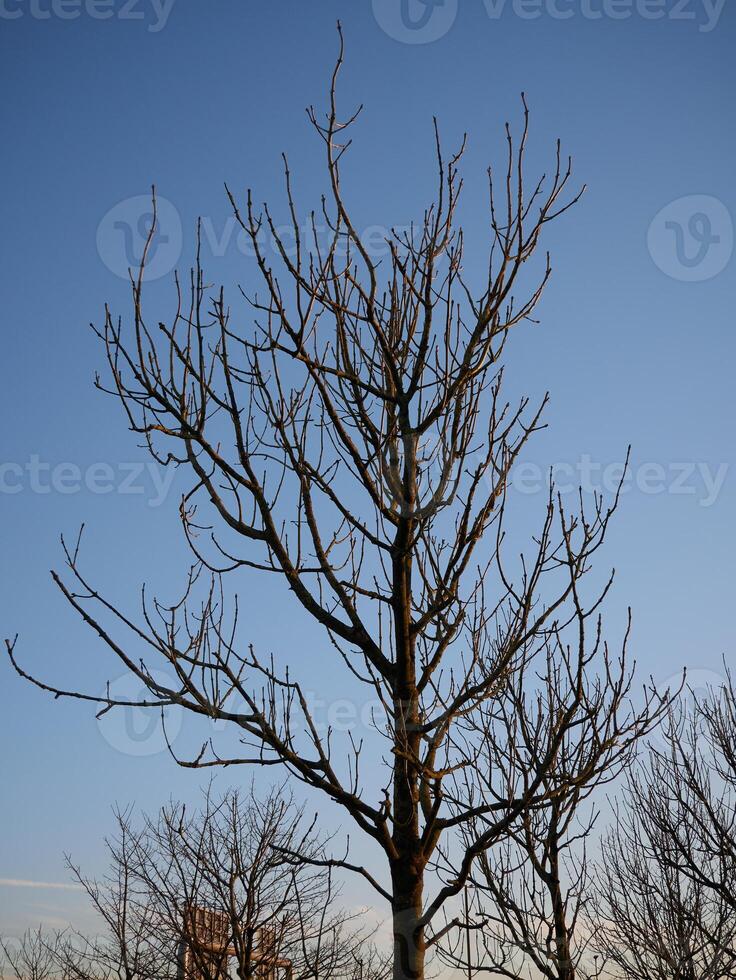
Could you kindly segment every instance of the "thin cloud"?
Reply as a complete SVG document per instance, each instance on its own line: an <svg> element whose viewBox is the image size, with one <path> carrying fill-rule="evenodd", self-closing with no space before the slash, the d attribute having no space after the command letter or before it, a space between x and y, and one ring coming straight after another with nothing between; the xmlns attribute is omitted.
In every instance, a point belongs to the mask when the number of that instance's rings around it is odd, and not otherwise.
<svg viewBox="0 0 736 980"><path fill-rule="evenodd" d="M7 878L0 878L0 887L42 889L71 890L75 891L82 890L82 886L78 884L70 883L47 882Z"/></svg>

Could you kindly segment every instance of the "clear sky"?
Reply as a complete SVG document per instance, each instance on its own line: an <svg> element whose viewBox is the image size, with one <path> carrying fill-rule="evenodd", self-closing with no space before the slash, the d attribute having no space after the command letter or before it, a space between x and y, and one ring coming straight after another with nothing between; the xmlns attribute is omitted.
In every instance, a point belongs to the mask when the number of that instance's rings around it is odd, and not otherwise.
<svg viewBox="0 0 736 980"><path fill-rule="evenodd" d="M483 266L485 165L502 151L503 122L519 122L520 92L525 90L532 112L532 164L542 169L559 134L588 190L580 205L550 232L554 277L541 308L542 326L526 329L513 346L512 382L536 396L550 390L549 430L538 436L516 485L530 515L545 505L538 472L558 464L562 483L604 486L632 443L632 476L602 561L618 569L609 615L614 634L622 630L626 605L634 607L633 649L642 671L662 683L689 664L696 684L717 678L735 649L732 605L735 541L733 225L736 203L733 101L736 9L711 0L516 0L373 0L0 0L2 307L0 491L1 615L2 635L20 633L18 655L50 680L102 689L105 678L120 675L56 593L47 570L60 562L59 536L86 522L86 563L109 592L134 610L141 581L173 595L187 566L176 513L181 482L149 467L116 406L91 387L102 354L87 324L99 320L104 302L126 311L125 267L139 245L140 198L154 182L167 203L151 297L168 297L168 271L191 262L196 216L204 216L204 260L211 279L232 286L252 273L229 218L223 183L281 201L280 151L288 151L300 201L317 206L323 184L320 147L308 127L304 107L321 101L336 48L335 20L343 19L348 47L342 104L366 103L345 181L361 227L407 224L422 211L433 177L431 118L436 115L449 145L469 132L464 207L470 272ZM91 872L99 872L114 800L153 809L170 796L193 799L202 780L175 768L154 732L147 740L137 718L99 724L83 704L53 702L22 682L0 662L0 822L0 929L12 933L40 920L51 923L82 915L79 894L37 884L65 882L64 850ZM238 585L249 606L248 637L261 647L308 656L315 639L282 591L251 576ZM315 660L314 687L328 700L341 697L339 680ZM197 740L185 719L179 736L184 747Z"/></svg>

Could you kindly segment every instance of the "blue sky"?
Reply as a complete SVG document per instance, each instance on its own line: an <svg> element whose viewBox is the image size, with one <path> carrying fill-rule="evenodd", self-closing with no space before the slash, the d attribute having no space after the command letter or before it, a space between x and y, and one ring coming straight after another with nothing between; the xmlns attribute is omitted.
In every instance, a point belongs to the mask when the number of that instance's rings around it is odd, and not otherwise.
<svg viewBox="0 0 736 980"><path fill-rule="evenodd" d="M232 286L251 274L230 220L222 183L281 201L280 151L288 151L300 201L316 206L323 184L320 147L308 127L304 107L321 101L336 48L335 20L343 20L348 48L341 104L366 103L346 173L346 187L361 227L407 224L421 212L434 178L431 119L436 114L448 146L469 132L463 211L470 273L483 267L485 166L502 152L503 122L518 123L522 90L532 111L531 163L542 170L558 135L574 157L576 174L589 188L581 204L549 233L555 274L540 310L542 322L514 340L510 382L537 397L550 390L549 427L530 448L518 488L529 516L545 504L537 475L556 464L564 482L604 483L632 443L632 478L602 560L618 569L609 615L614 632L622 630L626 605L634 607L633 649L642 671L662 683L687 664L698 682L717 678L735 646L730 598L734 574L733 219L736 203L733 109L735 10L707 0L449 0L433 9L418 0L375 1L147 0L0 0L0 73L3 87L1 217L3 231L0 486L2 634L20 633L18 656L51 680L101 686L119 674L55 593L47 570L60 562L59 533L73 535L84 520L86 563L109 592L133 609L142 580L171 595L188 563L178 527L177 502L183 483L149 467L115 404L91 387L102 356L87 323L99 320L104 303L126 310L125 253L135 255L139 198L155 183L167 209L166 240L159 243L159 272L189 265L195 220L204 216L204 259L212 279ZM54 703L18 679L0 664L3 805L0 841L0 927L6 932L82 914L77 893L16 882L64 882L63 851L98 873L114 800L153 809L169 797L195 798L201 779L180 769L133 728L101 726L80 703ZM239 585L249 602L248 636L263 648L308 650L312 634L279 590L253 576ZM317 665L314 685L327 700L341 697L338 679ZM166 301L171 284L165 273L148 287L153 302ZM197 739L184 719L182 745Z"/></svg>

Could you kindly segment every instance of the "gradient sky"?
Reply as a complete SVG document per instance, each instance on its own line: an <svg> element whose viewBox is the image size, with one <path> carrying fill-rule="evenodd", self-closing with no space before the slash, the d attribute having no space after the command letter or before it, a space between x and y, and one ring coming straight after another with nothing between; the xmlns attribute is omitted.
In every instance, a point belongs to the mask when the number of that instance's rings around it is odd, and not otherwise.
<svg viewBox="0 0 736 980"><path fill-rule="evenodd" d="M198 0L109 0L0 0L0 76L2 80L2 312L0 490L2 635L19 634L18 657L51 680L101 691L104 679L121 675L56 594L47 570L61 561L58 537L86 523L85 566L131 610L142 580L171 596L188 562L177 524L178 478L164 491L126 427L118 406L91 387L102 354L87 324L98 321L105 301L126 312L126 223L135 255L139 200L153 182L167 202L166 241L159 244L160 271L189 266L197 215L205 218L204 258L211 279L231 286L251 274L229 221L223 183L281 201L280 151L288 151L300 201L312 207L324 185L320 148L307 124L304 107L321 101L336 48L335 20L343 20L348 48L341 105L366 104L346 173L346 186L361 226L406 224L422 212L433 178L431 118L436 114L448 146L469 132L464 210L470 272L482 269L485 234L485 166L503 150L503 121L518 123L522 89L532 109L531 165L541 170L560 136L588 190L581 204L550 231L555 274L540 310L542 322L514 340L511 381L537 397L550 390L549 429L535 439L520 492L530 516L545 505L532 468L564 463L567 484L621 461L631 442L633 475L602 560L618 569L608 620L618 636L628 603L634 608L633 650L642 671L663 684L687 664L696 684L718 679L735 648L732 602L735 545L733 236L736 154L733 117L735 9L700 0L495 0L446 0L434 10L409 0L414 27L402 20L400 0ZM40 884L65 882L64 850L93 874L103 870L103 836L112 829L110 806L116 801L153 809L170 797L194 799L203 780L173 764L153 738L143 744L120 723L100 726L84 704L53 702L21 681L1 663L0 931L14 934L33 922L84 921L80 895ZM282 591L252 576L240 585L251 612L247 635L263 649L308 651L311 634ZM316 663L313 683L327 699L341 697L339 678ZM149 286L154 303L171 295L166 275ZM196 739L183 721L182 746ZM250 777L229 772L221 784Z"/></svg>

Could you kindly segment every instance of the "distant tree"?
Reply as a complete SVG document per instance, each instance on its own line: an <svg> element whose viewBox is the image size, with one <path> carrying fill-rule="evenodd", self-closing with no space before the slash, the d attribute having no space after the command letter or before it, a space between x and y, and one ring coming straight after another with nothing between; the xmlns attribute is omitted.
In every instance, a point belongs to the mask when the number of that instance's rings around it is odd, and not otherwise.
<svg viewBox="0 0 736 980"><path fill-rule="evenodd" d="M365 980L382 980L386 968L371 945L368 930L353 928L352 917L337 908L338 893L330 870L296 863L283 851L299 846L307 856L321 854L322 847L313 827L303 827L303 815L284 792L274 791L264 799L231 791L216 801L208 792L202 810L190 815L182 804L172 803L136 828L129 812L117 812L117 834L106 842L112 867L102 881L87 878L70 861L70 867L106 926L102 936L94 939L68 932L57 956L66 976L80 980L152 980L190 973L205 980L220 980L231 970L242 979L263 975L272 960L291 960L294 980L352 980L363 961ZM215 926L209 930L199 927L197 912Z"/></svg>
<svg viewBox="0 0 736 980"><path fill-rule="evenodd" d="M647 815L657 832L669 844L665 855L668 865L694 883L719 896L719 900L736 914L736 690L732 674L727 671L724 684L700 696L692 696L687 709L683 703L670 710L662 744L652 746L647 765L640 770L631 785L633 807Z"/></svg>
<svg viewBox="0 0 736 980"><path fill-rule="evenodd" d="M4 955L6 964L0 975L9 980L11 975L5 971L9 967L15 980L57 980L59 960L57 953L61 942L61 934L57 932L46 934L40 925L37 929L28 929L16 943L7 938L0 938L0 948Z"/></svg>
<svg viewBox="0 0 736 980"><path fill-rule="evenodd" d="M695 717L686 722L686 713L672 713L665 732L669 748L653 748L646 759L629 777L627 789L612 828L604 837L595 888L598 921L597 944L609 975L626 980L718 980L736 977L736 910L731 889L734 872L732 860L713 834L709 819L719 816L732 820L722 787L708 781L714 761L710 753L713 745L701 727L712 723L717 704L725 702L717 696L697 706Z"/></svg>
<svg viewBox="0 0 736 980"><path fill-rule="evenodd" d="M101 879L86 878L68 855L67 865L73 876L86 893L100 928L92 937L71 927L61 936L55 950L61 973L67 980L174 980L178 971L178 946L180 925L163 932L157 911L150 902L147 889L136 872L141 851L145 848L145 834L143 828L135 828L126 814L117 811L117 833L105 840L110 865Z"/></svg>
<svg viewBox="0 0 736 980"><path fill-rule="evenodd" d="M531 773L554 728L561 727L565 732L556 757L544 776L545 801L524 811L501 844L480 855L470 876L468 900L462 915L455 919L440 946L442 961L470 976L489 974L514 980L523 975L557 980L573 980L598 974L594 945L595 927L591 913L591 871L588 859L588 842L599 814L592 796L595 790L617 778L631 762L638 743L650 728L652 718L632 712L628 706L631 682L622 660L612 665L607 649L603 651L604 676L591 683L586 679L587 662L569 648L549 647L545 656L548 663L532 697L521 675L486 712L481 739L485 747L481 768L489 778L481 799L491 804L499 774ZM442 870L445 877L455 874L451 853L444 856ZM562 721L570 703L576 704L573 720ZM477 836L481 828L471 828L467 837Z"/></svg>
<svg viewBox="0 0 736 980"><path fill-rule="evenodd" d="M462 148L446 160L436 136L437 194L412 232L387 235L385 256L376 259L366 248L343 195L342 167L356 116L339 117L335 89L343 59L341 46L324 119L310 109L310 119L325 148L328 191L319 220L330 227L330 242L321 241L313 211L305 234L285 160L289 235L280 231L269 207L257 208L250 191L242 208L228 190L236 219L253 250L260 289L248 293L253 326L237 322L221 288L210 287L198 257L186 294L178 277L172 318L152 325L144 308L143 285L148 248L132 281L132 328L107 311L98 333L106 351L111 381L97 384L120 399L128 424L160 463L185 468L193 482L181 505L183 528L197 562L180 603L145 603L141 623L104 597L80 568L78 547L67 548L68 576L54 578L73 608L149 692L137 703L154 711L171 704L238 729L246 748L232 758L211 742L185 766L276 765L337 803L384 854L384 868L355 864L350 854L321 862L361 874L392 907L395 980L422 980L437 914L461 895L477 859L504 836L525 811L549 798L548 777L585 696L576 685L529 771L505 776L488 800L472 791L483 746L467 739L463 724L494 705L547 646L566 648L568 629L574 630L575 656L590 669L582 627L594 616L611 582L582 595L592 558L603 543L615 505L596 498L570 515L550 487L538 527L522 560L509 556L504 525L510 471L541 422L546 396L533 409L527 396L512 406L502 395L502 364L510 331L532 319L552 270L548 254L534 267L544 229L578 200L558 144L549 178L527 180L528 111L519 141L506 131L506 160L499 174L490 174L487 275L474 287L463 272L463 231L456 225ZM323 628L327 648L308 667L294 656L287 670L247 645L237 633L237 611L223 608L222 577L247 568L280 577L296 606ZM360 741L350 732L343 743L321 729L305 695L304 679L338 664L384 711L370 756L385 760L380 789L367 789ZM456 876L435 887L430 871L439 843L463 840ZM98 703L104 712L129 702L34 681L45 690ZM217 529L197 513L198 499L209 509ZM657 712L657 697L648 695L643 715ZM163 664L173 679L163 683L152 662ZM12 640L7 647L15 667L25 677ZM214 577L201 595L202 571Z"/></svg>

